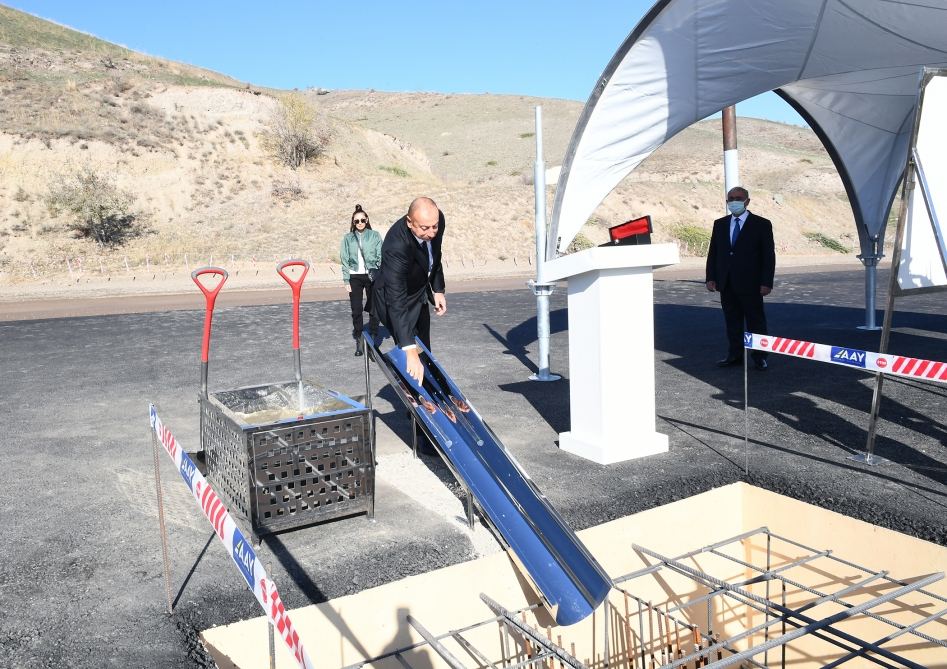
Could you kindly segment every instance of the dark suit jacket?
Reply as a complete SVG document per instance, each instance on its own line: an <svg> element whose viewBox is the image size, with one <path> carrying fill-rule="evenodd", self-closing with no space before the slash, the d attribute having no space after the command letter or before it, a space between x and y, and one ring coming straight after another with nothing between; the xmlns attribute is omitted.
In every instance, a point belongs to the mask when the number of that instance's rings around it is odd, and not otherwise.
<svg viewBox="0 0 947 669"><path fill-rule="evenodd" d="M731 250L730 237L730 225L733 217L729 215L714 222L706 266L706 281L716 281L718 292L727 289L739 294L756 294L761 286L773 287L775 267L775 251L771 221L750 212L743 226L735 247Z"/></svg>
<svg viewBox="0 0 947 669"><path fill-rule="evenodd" d="M444 292L445 284L441 260L441 248L445 227L445 218L440 212L438 232L431 242L433 261L429 278L427 251L418 242L407 226L406 217L399 219L386 234L382 249L381 266L373 288L372 312L388 329L399 348L412 344L425 301L433 303L433 292Z"/></svg>

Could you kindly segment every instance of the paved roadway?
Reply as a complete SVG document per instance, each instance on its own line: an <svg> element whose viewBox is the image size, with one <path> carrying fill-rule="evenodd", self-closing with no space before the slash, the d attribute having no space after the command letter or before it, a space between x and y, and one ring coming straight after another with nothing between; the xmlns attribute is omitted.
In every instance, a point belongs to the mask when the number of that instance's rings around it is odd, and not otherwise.
<svg viewBox="0 0 947 669"><path fill-rule="evenodd" d="M0 665L19 667L202 666L207 662L195 635L199 630L259 614L255 603L169 465L163 465L177 600L175 616L165 616L147 408L152 400L185 446L197 444L198 356L202 309L39 320L0 320L0 427L4 436L0 526L4 557L0 564ZM947 546L947 463L944 388L899 381L886 383L877 451L893 463L870 469L847 459L863 449L873 382L863 371L776 357L767 373L751 373L750 476L744 476L742 377L740 369L717 369L713 361L724 353L723 320L716 300L699 281L666 274L654 284L658 429L670 436L670 453L606 468L557 451L556 434L568 428L568 381L541 385L527 381L536 355L534 298L524 289L451 295L450 313L434 325L435 352L567 521L579 529L741 479ZM279 535L268 542L266 559L289 607L325 600L475 556L470 535L393 483L379 484L376 523L357 517ZM875 350L879 334L854 329L864 318L861 271L811 271L782 275L767 308L773 334ZM211 390L292 378L290 311L287 304L221 307L215 322L210 379ZM303 372L342 392L358 393L362 387L360 360L353 357L345 301L306 302L302 312ZM891 350L915 356L947 360L943 294L901 299ZM376 389L383 454L401 453L407 425L387 389ZM568 373L565 298L561 291L552 298L553 370ZM445 482L451 478L435 460L423 463Z"/></svg>

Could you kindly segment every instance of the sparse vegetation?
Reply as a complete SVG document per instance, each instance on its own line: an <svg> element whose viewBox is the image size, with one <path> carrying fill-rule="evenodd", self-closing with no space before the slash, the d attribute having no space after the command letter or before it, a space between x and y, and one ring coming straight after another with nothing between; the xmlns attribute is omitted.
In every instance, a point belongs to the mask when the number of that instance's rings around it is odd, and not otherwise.
<svg viewBox="0 0 947 669"><path fill-rule="evenodd" d="M409 176L408 172L402 168L395 166L378 166L379 170L387 172L400 177L405 178Z"/></svg>
<svg viewBox="0 0 947 669"><path fill-rule="evenodd" d="M683 224L674 228L672 233L680 242L683 247L685 255L689 255L701 257L707 255L710 243L711 237L710 231L695 225Z"/></svg>
<svg viewBox="0 0 947 669"><path fill-rule="evenodd" d="M519 136L521 139L525 139L534 137L535 136L535 132L528 132L524 133L520 133Z"/></svg>
<svg viewBox="0 0 947 669"><path fill-rule="evenodd" d="M567 253L571 253L595 247L597 245L585 235L580 232L576 236L567 249Z"/></svg>
<svg viewBox="0 0 947 669"><path fill-rule="evenodd" d="M845 254L849 252L840 242L834 239L830 238L819 232L804 232L803 235L810 241L818 244L830 250Z"/></svg>
<svg viewBox="0 0 947 669"><path fill-rule="evenodd" d="M486 166L490 167L494 167L498 165L498 161L494 160L491 160L486 162Z"/></svg>
<svg viewBox="0 0 947 669"><path fill-rule="evenodd" d="M271 189L271 194L274 198L285 201L293 201L303 199L307 196L302 187L298 178L282 181L274 180Z"/></svg>
<svg viewBox="0 0 947 669"><path fill-rule="evenodd" d="M86 166L72 173L60 175L53 183L46 197L46 205L53 216L63 213L69 214L71 218L67 225L81 237L90 238L103 247L120 245L129 238L141 233L141 229L137 222L138 215L130 209L135 199L132 194L118 187L111 178L100 174L90 167Z"/></svg>
<svg viewBox="0 0 947 669"><path fill-rule="evenodd" d="M278 161L294 170L305 165L306 161L317 157L325 152L331 137L329 127L326 121L319 117L311 105L300 94L290 94L283 97L274 112L269 124L269 145Z"/></svg>

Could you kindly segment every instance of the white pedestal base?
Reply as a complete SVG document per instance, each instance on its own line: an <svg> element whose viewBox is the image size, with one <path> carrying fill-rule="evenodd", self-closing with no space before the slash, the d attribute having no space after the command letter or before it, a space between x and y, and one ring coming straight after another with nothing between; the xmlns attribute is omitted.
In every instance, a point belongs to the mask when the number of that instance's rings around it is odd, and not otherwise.
<svg viewBox="0 0 947 669"><path fill-rule="evenodd" d="M654 380L653 267L677 263L678 253L676 245L662 244L617 248L594 248L546 263L546 276L552 279L568 278L569 361L571 430L560 435L560 448L598 463L609 464L668 451L668 437L656 432Z"/></svg>
<svg viewBox="0 0 947 669"><path fill-rule="evenodd" d="M668 436L657 432L645 433L640 433L630 436L626 434L621 437L606 438L602 437L591 442L585 441L569 432L559 434L559 445L561 450L571 453L600 464L607 465L628 460L667 452L669 448Z"/></svg>

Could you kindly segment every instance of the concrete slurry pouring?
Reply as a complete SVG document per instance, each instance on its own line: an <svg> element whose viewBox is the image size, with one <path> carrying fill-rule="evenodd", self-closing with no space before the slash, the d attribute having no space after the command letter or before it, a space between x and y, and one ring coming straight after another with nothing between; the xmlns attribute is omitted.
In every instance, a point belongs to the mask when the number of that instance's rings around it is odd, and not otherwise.
<svg viewBox="0 0 947 669"><path fill-rule="evenodd" d="M175 614L165 616L147 406L156 401L164 421L187 448L196 448L202 300L195 290L192 310L43 320L7 320L0 307L0 365L5 495L0 496L4 558L0 563L0 655L10 667L213 666L197 635L201 630L258 616L260 611L175 472L162 463L174 574ZM863 450L873 382L865 372L788 358L772 358L769 372L750 374L749 476L744 474L742 371L715 367L725 348L721 310L695 270L689 275L658 275L654 288L658 429L670 436L670 453L603 468L557 450L556 435L568 428L568 379L550 385L528 382L536 357L534 297L526 289L452 294L448 316L434 321L434 349L441 361L558 511L577 531L741 480L943 546L947 544L947 463L944 388L896 379L886 383L876 452L891 464L870 468L847 459ZM360 516L268 537L263 556L288 608L322 602L490 553L490 538L472 536L465 526L458 488L438 460L406 461L409 426L389 389L376 385L380 451L375 523ZM782 270L767 307L772 334L874 350L879 334L854 329L864 320L862 271L851 261L849 271ZM210 390L292 379L289 300L281 304L221 307L215 320L210 369ZM350 394L362 393L361 359L353 357L346 301L305 302L302 311L303 372L325 385ZM899 299L891 350L916 357L947 360L947 323L941 294ZM560 290L552 299L552 368L560 374L568 372L565 298Z"/></svg>

